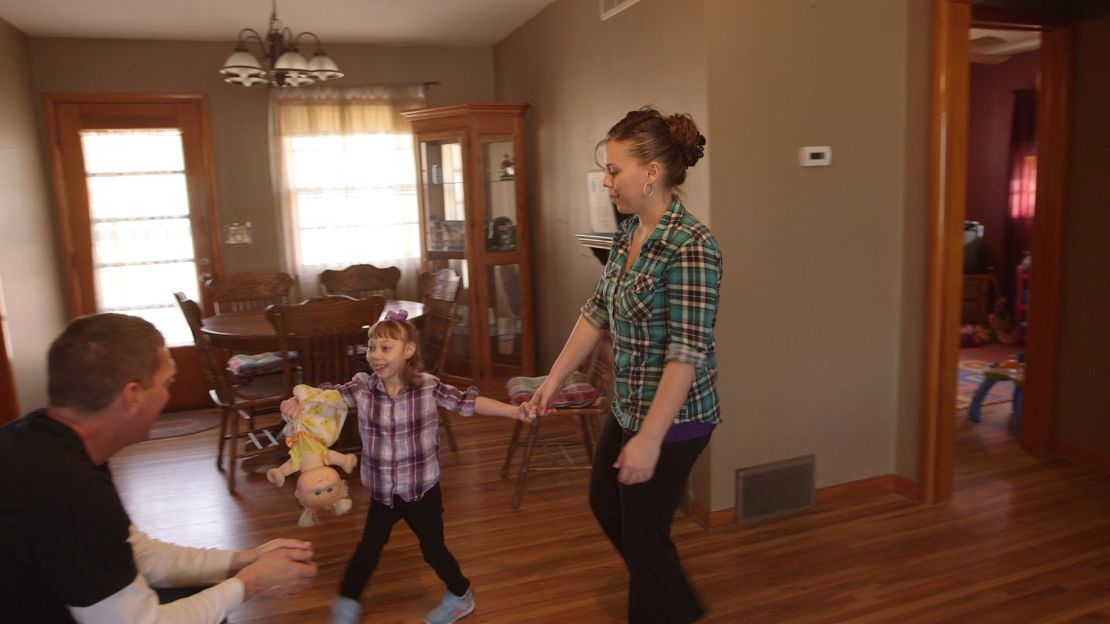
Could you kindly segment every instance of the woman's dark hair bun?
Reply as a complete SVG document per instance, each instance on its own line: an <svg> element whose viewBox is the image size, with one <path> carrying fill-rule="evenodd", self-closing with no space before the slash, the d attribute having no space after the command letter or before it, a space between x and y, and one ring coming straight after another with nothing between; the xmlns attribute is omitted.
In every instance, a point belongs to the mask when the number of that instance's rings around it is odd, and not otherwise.
<svg viewBox="0 0 1110 624"><path fill-rule="evenodd" d="M684 146L683 151L683 161L686 167L693 167L704 155L704 146L706 142L704 135L698 134L695 142L691 145Z"/></svg>
<svg viewBox="0 0 1110 624"><path fill-rule="evenodd" d="M686 167L694 166L700 158L704 157L704 147L706 140L704 136L700 134L692 118L687 114L674 114L669 117L668 124L671 138L681 154L682 164Z"/></svg>

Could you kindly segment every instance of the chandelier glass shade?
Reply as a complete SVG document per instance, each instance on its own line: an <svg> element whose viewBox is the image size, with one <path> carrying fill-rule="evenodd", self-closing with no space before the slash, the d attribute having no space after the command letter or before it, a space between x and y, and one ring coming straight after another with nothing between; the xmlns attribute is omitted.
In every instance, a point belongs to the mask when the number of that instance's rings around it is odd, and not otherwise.
<svg viewBox="0 0 1110 624"><path fill-rule="evenodd" d="M294 36L291 30L282 24L276 15L276 0L274 0L268 31L265 38L252 28L244 28L240 30L236 47L220 71L228 83L246 86L269 83L278 87L298 87L342 77L337 65L324 51L318 35L307 31ZM307 36L315 42L316 49L310 61L299 53L298 46L301 40ZM250 51L250 43L256 44L259 49L258 56Z"/></svg>

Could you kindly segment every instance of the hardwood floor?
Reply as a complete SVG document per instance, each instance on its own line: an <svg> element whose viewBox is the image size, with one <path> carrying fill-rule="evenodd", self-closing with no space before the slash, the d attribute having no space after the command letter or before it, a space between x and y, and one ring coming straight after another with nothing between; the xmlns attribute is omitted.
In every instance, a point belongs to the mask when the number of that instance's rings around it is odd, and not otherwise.
<svg viewBox="0 0 1110 624"><path fill-rule="evenodd" d="M926 508L893 493L824 503L811 513L751 528L729 527L706 531L682 514L675 520L674 537L688 571L710 610L706 623L972 622L977 624L1047 622L1110 622L1110 477L1089 468L1025 455L1007 434L1008 405L985 407L982 424L958 423L956 496L949 504ZM514 479L500 479L499 469L512 424L499 418L453 418L460 451L442 451L448 545L473 583L478 608L465 623L623 622L626 574L594 522L586 503L586 471L540 474L531 481L519 513L509 509ZM310 588L285 603L255 599L233 614L232 622L286 623L323 622L348 557L361 532L369 497L355 476L350 482L355 508L344 517L325 516L316 528L297 528L299 511L289 483L279 490L258 474L239 480L239 496L231 497L214 465L215 431L210 432L134 445L112 460L113 471L133 520L154 537L187 545L247 548L281 535L313 540L321 573ZM363 598L364 622L419 622L444 590L421 557L413 534L400 523Z"/></svg>

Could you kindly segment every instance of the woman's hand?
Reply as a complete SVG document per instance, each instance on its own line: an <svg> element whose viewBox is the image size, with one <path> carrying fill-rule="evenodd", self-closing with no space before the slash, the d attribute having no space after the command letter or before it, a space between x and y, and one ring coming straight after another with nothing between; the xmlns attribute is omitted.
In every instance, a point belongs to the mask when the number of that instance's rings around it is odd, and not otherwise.
<svg viewBox="0 0 1110 624"><path fill-rule="evenodd" d="M535 416L545 416L555 411L550 405L551 401L557 393L560 384L554 383L549 375L534 393L531 398L526 404L533 406Z"/></svg>
<svg viewBox="0 0 1110 624"><path fill-rule="evenodd" d="M642 434L637 434L626 443L613 466L619 470L617 480L624 485L632 485L647 482L652 478L661 450L661 442L657 442Z"/></svg>
<svg viewBox="0 0 1110 624"><path fill-rule="evenodd" d="M532 423L536 418L537 414L536 407L529 402L524 402L518 406L517 417L518 420L525 423Z"/></svg>

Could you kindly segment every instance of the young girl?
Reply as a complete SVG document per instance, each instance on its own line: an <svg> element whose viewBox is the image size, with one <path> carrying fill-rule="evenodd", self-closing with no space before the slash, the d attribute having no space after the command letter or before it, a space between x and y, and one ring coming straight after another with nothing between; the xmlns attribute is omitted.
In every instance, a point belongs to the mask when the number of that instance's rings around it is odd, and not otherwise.
<svg viewBox="0 0 1110 624"><path fill-rule="evenodd" d="M356 623L360 614L360 597L379 561L380 555L395 523L402 518L417 536L425 559L448 588L438 605L424 616L428 624L446 624L462 618L475 608L470 584L444 542L443 510L439 479L437 406L468 416L476 413L531 422L536 416L532 405L513 406L481 396L473 385L463 392L421 371L416 329L400 314L392 313L369 329L367 360L373 372L356 374L351 381L335 387L350 408L357 410L362 449L361 478L373 496L361 539L349 563L337 597L332 604L331 624ZM300 404L291 399L282 404L283 411L296 412Z"/></svg>

